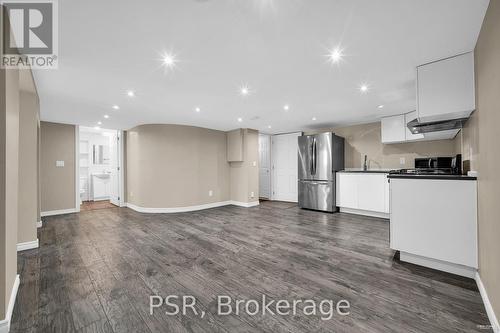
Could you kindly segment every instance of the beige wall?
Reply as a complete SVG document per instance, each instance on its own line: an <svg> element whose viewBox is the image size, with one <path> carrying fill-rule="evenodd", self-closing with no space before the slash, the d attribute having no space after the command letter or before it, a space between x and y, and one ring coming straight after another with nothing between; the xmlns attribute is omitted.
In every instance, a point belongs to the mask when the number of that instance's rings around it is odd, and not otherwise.
<svg viewBox="0 0 500 333"><path fill-rule="evenodd" d="M199 205L229 200L229 166L226 160L226 136L225 132L195 127L175 125L141 125L126 132L126 177L127 201L140 207L153 208L169 208ZM209 190L213 190L213 196L209 197Z"/></svg>
<svg viewBox="0 0 500 333"><path fill-rule="evenodd" d="M75 178L76 178L75 167L75 151L76 127L72 125L45 122L41 122L40 131L40 165L41 209L42 212L57 210L74 209L76 205ZM65 167L56 167L56 160L61 160L65 162Z"/></svg>
<svg viewBox="0 0 500 333"><path fill-rule="evenodd" d="M18 243L34 241L37 239L36 224L39 219L38 166L38 137L39 115L39 100L33 83L24 88L21 82L20 101L19 132L19 181L18 224ZM33 82L31 78L31 71L24 70L20 72L20 81L25 80L29 82Z"/></svg>
<svg viewBox="0 0 500 333"><path fill-rule="evenodd" d="M478 120L479 116L478 111L474 112L466 123L460 134L459 143L460 141L459 149L461 150L465 172L472 170L473 171L478 171L478 156L479 152L478 148L479 134Z"/></svg>
<svg viewBox="0 0 500 333"><path fill-rule="evenodd" d="M17 237L18 201L18 168L19 158L18 154L19 146L19 71L10 69L6 70L0 69L0 156L0 320L4 320L17 270L17 251L16 247Z"/></svg>
<svg viewBox="0 0 500 333"><path fill-rule="evenodd" d="M259 193L259 158L258 131L250 129L243 129L243 162L230 162L230 199L236 201L246 203L258 201ZM252 192L254 193L254 198L250 197ZM255 161L255 167L253 164Z"/></svg>
<svg viewBox="0 0 500 333"><path fill-rule="evenodd" d="M475 50L476 82L476 111L468 122L463 132L462 142L463 155L470 159L471 170L478 170L478 210L479 232L479 273L497 317L500 318L500 195L500 178L499 167L500 163L498 126L500 119L500 0L491 0L489 6Z"/></svg>
<svg viewBox="0 0 500 333"><path fill-rule="evenodd" d="M459 153L457 142L458 138L451 140L446 140L393 144L381 144L381 122L373 123L315 131L315 132L332 131L336 134L345 138L345 168L359 168L363 166L364 156L366 153L369 163L369 168L381 168L386 169L397 168L414 168L414 159L418 157L441 156L452 156ZM405 164L401 165L399 159L405 157Z"/></svg>

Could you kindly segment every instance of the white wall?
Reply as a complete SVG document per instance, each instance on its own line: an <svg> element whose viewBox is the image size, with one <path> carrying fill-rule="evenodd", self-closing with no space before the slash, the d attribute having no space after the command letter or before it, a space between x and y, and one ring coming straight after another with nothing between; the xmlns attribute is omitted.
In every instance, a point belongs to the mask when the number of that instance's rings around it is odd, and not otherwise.
<svg viewBox="0 0 500 333"><path fill-rule="evenodd" d="M80 154L80 169L80 179L86 178L91 182L91 175L111 172L111 164L99 165L94 165L92 162L92 149L93 145L101 145L109 147L111 146L111 139L114 137L108 132L106 136L101 133L93 131L88 133L84 128L80 130L80 144L84 141L88 141L87 149L87 154ZM86 187L85 189L87 192L81 196L82 200L93 200L91 186L89 186L87 191ZM85 188L85 181L81 180L80 183L80 189ZM84 151L85 149L81 144L80 148L80 152ZM88 168L83 167L84 165L88 165ZM87 163L84 161L88 159Z"/></svg>

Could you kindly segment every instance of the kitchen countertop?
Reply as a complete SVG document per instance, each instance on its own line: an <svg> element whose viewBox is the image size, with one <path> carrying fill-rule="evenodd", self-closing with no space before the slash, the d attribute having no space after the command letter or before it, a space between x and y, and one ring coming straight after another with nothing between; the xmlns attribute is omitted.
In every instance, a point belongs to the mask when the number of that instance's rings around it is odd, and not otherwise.
<svg viewBox="0 0 500 333"><path fill-rule="evenodd" d="M388 173L392 170L390 169L373 169L363 170L363 168L348 168L337 172L346 173Z"/></svg>
<svg viewBox="0 0 500 333"><path fill-rule="evenodd" d="M440 174L442 175L436 174L389 174L388 177L390 179L420 179L443 180L477 180L477 177L473 176L461 175L446 175Z"/></svg>

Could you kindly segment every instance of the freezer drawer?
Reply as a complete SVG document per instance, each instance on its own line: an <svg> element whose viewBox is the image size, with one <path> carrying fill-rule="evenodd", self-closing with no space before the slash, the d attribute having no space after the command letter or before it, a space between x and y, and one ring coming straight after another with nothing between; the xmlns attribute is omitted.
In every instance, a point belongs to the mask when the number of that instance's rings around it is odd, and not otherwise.
<svg viewBox="0 0 500 333"><path fill-rule="evenodd" d="M335 187L334 182L328 181L298 181L298 197L299 207L309 209L331 212L336 211L335 202Z"/></svg>

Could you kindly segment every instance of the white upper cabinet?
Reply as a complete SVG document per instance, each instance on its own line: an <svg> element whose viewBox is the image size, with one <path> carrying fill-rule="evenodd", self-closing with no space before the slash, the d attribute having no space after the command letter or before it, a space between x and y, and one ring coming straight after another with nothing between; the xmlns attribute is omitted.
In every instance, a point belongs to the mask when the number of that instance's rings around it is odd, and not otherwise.
<svg viewBox="0 0 500 333"><path fill-rule="evenodd" d="M417 107L418 117L420 122L428 122L462 118L467 117L475 110L474 58L473 52L469 52L461 55L434 62L417 67Z"/></svg>
<svg viewBox="0 0 500 333"><path fill-rule="evenodd" d="M398 115L396 116L386 117L381 119L381 133L382 143L393 143L404 142L406 139L406 134L405 130L406 126L405 119L405 115Z"/></svg>

